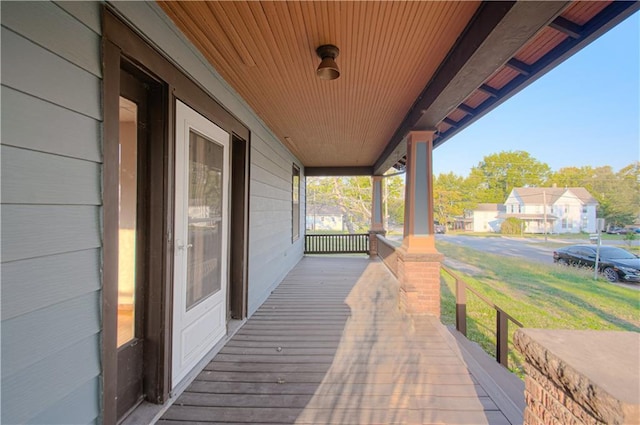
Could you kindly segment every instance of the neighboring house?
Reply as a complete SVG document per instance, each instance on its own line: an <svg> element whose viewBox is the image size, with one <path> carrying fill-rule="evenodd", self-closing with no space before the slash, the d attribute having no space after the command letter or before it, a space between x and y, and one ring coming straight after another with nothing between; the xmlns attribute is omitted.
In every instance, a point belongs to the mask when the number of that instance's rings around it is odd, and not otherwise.
<svg viewBox="0 0 640 425"><path fill-rule="evenodd" d="M599 204L585 188L559 188L555 187L543 188L526 187L513 189L504 204L506 210L499 215L500 219L515 217L524 221L524 233L576 233L585 232L592 233L596 231L596 209Z"/></svg>
<svg viewBox="0 0 640 425"><path fill-rule="evenodd" d="M465 210L462 216L458 216L454 217L453 230L462 231L469 231L469 232L473 231L473 210Z"/></svg>
<svg viewBox="0 0 640 425"><path fill-rule="evenodd" d="M505 205L501 204L481 203L471 212L472 226L472 232L499 232L501 223L502 223L503 219L498 217L506 212Z"/></svg>
<svg viewBox="0 0 640 425"><path fill-rule="evenodd" d="M317 205L307 205L306 214L306 229L313 231L341 231L345 230L342 211L339 207L327 205Z"/></svg>

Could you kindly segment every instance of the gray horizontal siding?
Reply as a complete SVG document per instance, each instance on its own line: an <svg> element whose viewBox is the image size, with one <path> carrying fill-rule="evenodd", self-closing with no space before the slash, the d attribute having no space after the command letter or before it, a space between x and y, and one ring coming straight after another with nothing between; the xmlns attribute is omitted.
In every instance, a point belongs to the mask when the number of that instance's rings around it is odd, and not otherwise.
<svg viewBox="0 0 640 425"><path fill-rule="evenodd" d="M101 148L99 144L101 127L99 121L18 91L3 86L1 94L2 116L2 144L98 162L102 160Z"/></svg>
<svg viewBox="0 0 640 425"><path fill-rule="evenodd" d="M249 312L253 313L262 303L274 287L299 260L302 254L302 248L300 240L291 243L292 228L292 167L294 160L279 146L268 143L256 136L252 141L251 185L250 238L249 252L250 256L250 267L249 274L252 278L251 283L255 290L249 294ZM301 229L304 224L304 216L301 211ZM304 204L303 198L300 205Z"/></svg>
<svg viewBox="0 0 640 425"><path fill-rule="evenodd" d="M270 170L270 172L275 173L279 177L284 180L288 181L291 177L291 169L286 170L278 166L278 163L271 158L267 157L264 153L255 148L251 151L251 162L254 167L258 167L265 170Z"/></svg>
<svg viewBox="0 0 640 425"><path fill-rule="evenodd" d="M44 2L40 3L30 2L2 2L2 24L37 44L97 76L101 76L101 61L100 56L96 54L96 48L100 42L99 35L78 21L57 5L53 3ZM46 21L46 25L41 24Z"/></svg>
<svg viewBox="0 0 640 425"><path fill-rule="evenodd" d="M99 293L95 292L30 313L2 322L2 331L11 337L12 344L3 344L1 349L2 357L2 376L6 378L19 373L30 366L71 345L98 333L100 328L99 305Z"/></svg>
<svg viewBox="0 0 640 425"><path fill-rule="evenodd" d="M45 359L19 372L7 377L2 376L1 423L6 424L25 423L38 416L44 411L54 408L57 404L86 383L97 378L100 372L99 335L96 334L49 356ZM98 393L92 395L98 400ZM71 412L66 413L71 416Z"/></svg>
<svg viewBox="0 0 640 425"><path fill-rule="evenodd" d="M101 34L101 2L97 1L85 0L87 1L59 1L55 3L76 19L78 21L89 28L97 34Z"/></svg>
<svg viewBox="0 0 640 425"><path fill-rule="evenodd" d="M252 166L251 170L251 174L254 181L258 182L262 185L278 192L286 192L289 197L291 196L291 190L292 186L291 179L291 165L289 168L288 178L284 179L276 174L277 172L266 170L261 167L256 166Z"/></svg>
<svg viewBox="0 0 640 425"><path fill-rule="evenodd" d="M10 147L2 146L0 152L2 171L2 181L1 186L3 203L22 204L67 204L96 205L101 202L100 185L100 165L93 162Z"/></svg>
<svg viewBox="0 0 640 425"><path fill-rule="evenodd" d="M92 206L60 206L2 205L2 256L4 262L39 257L61 253L97 248L101 246L99 215L99 208Z"/></svg>
<svg viewBox="0 0 640 425"><path fill-rule="evenodd" d="M9 424L24 423L97 423L100 414L101 216L101 102L100 5L94 2L64 3L59 5L47 2L13 2L2 4L1 28L2 82L1 210L2 290L2 393L0 422Z"/></svg>
<svg viewBox="0 0 640 425"><path fill-rule="evenodd" d="M28 420L27 424L37 424L60 425L97 423L97 414L100 410L99 401L95 394L100 392L100 378L94 377L79 387L63 399L57 402L47 409L38 415Z"/></svg>
<svg viewBox="0 0 640 425"><path fill-rule="evenodd" d="M4 263L1 270L2 292L1 312L3 321L16 317L94 292L100 290L100 249L91 249L19 261Z"/></svg>
<svg viewBox="0 0 640 425"><path fill-rule="evenodd" d="M34 43L10 30L2 27L1 36L2 56L2 79L4 85L51 102L96 119L101 119L100 82L99 78L65 59L46 50ZM95 45L95 56L100 54L99 45ZM47 26L48 22L42 22L42 26ZM6 14L3 10L3 19Z"/></svg>

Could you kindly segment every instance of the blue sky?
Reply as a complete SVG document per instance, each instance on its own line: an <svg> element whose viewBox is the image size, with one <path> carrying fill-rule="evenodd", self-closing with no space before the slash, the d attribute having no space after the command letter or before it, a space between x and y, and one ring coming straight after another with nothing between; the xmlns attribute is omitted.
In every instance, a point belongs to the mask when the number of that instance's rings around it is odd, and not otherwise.
<svg viewBox="0 0 640 425"><path fill-rule="evenodd" d="M616 171L640 158L640 13L636 13L491 112L434 150L434 174L453 172L463 177L487 155L507 150L524 150L540 161L548 164L555 171L564 166L594 166L611 165Z"/></svg>

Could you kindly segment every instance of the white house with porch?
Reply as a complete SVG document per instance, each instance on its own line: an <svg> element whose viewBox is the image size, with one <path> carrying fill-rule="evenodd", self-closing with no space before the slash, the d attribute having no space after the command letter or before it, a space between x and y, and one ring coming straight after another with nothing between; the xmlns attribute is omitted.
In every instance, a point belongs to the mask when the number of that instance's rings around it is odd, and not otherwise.
<svg viewBox="0 0 640 425"><path fill-rule="evenodd" d="M584 188L564 188L550 187L544 188L524 187L522 188L514 188L505 202L506 211L500 214L499 218L503 219L515 217L523 220L525 224L524 233L572 233L587 232L591 233L596 231L596 210L598 203L594 197Z"/></svg>

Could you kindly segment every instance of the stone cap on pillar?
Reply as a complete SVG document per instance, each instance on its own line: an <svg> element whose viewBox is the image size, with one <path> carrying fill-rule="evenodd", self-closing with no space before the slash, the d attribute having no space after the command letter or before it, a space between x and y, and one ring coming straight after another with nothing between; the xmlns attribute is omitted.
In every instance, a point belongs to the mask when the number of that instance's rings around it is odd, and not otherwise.
<svg viewBox="0 0 640 425"><path fill-rule="evenodd" d="M633 332L607 331L590 331L527 329L518 329L514 336L514 345L525 356L527 363L535 368L599 420L608 424L640 424L640 334Z"/></svg>

